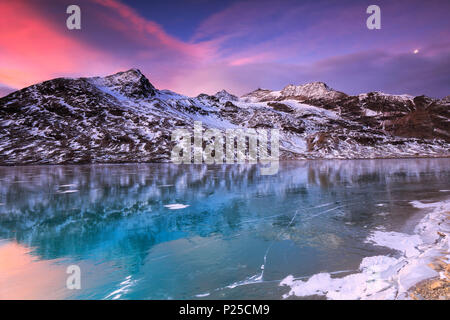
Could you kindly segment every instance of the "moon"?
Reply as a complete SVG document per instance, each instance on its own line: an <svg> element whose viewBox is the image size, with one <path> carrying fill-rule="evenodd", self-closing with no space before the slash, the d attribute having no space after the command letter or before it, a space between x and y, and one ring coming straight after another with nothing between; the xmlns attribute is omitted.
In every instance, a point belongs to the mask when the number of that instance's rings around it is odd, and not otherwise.
<svg viewBox="0 0 450 320"><path fill-rule="evenodd" d="M415 54L419 53L419 51L420 50L416 49L412 52Z"/></svg>

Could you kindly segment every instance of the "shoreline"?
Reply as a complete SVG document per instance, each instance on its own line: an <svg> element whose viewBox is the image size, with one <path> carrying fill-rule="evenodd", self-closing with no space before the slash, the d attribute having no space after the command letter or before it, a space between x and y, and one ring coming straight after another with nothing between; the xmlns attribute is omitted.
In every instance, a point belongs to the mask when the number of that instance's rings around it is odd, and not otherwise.
<svg viewBox="0 0 450 320"><path fill-rule="evenodd" d="M438 155L417 155L405 156L387 157L353 158L345 158L335 157L325 158L321 157L315 158L295 158L279 159L278 163L284 163L302 161L334 161L371 160L398 160L405 159L403 160L418 159L450 159L450 154L440 154ZM154 161L130 162L126 161L96 162L76 162L54 163L24 163L20 164L0 163L0 167L22 167L45 166L78 166L101 165L129 165L152 164L175 164L170 159L166 161ZM217 163L207 164L203 162L199 164L191 163L182 163L176 165L229 165L252 164L248 162L242 163ZM255 164L261 164L259 161Z"/></svg>
<svg viewBox="0 0 450 320"><path fill-rule="evenodd" d="M413 235L396 232L388 232L376 230L366 239L367 243L396 250L399 255L394 257L390 256L377 256L365 257L362 261L359 268L360 272L348 275L342 278L332 278L330 273L320 273L312 276L307 281L295 280L291 275L280 281L280 286L287 286L292 289L282 298L293 296L305 297L315 295L324 296L328 299L345 300L350 299L391 300L420 299L433 298L438 294L439 299L450 299L450 295L444 296L442 292L450 291L449 265L450 259L450 199L431 203L423 203L419 201L413 201L409 203L416 208L428 211L415 227Z"/></svg>
<svg viewBox="0 0 450 320"><path fill-rule="evenodd" d="M409 291L409 297L414 300L450 300L450 264L446 260L445 256L441 256L433 262L429 264L429 267L440 273L440 276L422 281L413 286Z"/></svg>

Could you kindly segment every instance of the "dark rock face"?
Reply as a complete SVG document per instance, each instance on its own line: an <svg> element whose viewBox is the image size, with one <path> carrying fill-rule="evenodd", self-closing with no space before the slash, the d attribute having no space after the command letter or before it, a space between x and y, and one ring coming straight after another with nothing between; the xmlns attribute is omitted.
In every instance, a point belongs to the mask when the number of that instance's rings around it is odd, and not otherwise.
<svg viewBox="0 0 450 320"><path fill-rule="evenodd" d="M276 102L270 102L266 104L269 106L274 108L272 109L279 111L287 113L293 113L294 111L294 110L285 104L280 103Z"/></svg>
<svg viewBox="0 0 450 320"><path fill-rule="evenodd" d="M440 100L422 96L417 97L389 95L375 92L353 96L331 89L326 84L319 82L298 86L289 85L280 91L258 90L239 98L223 90L212 96L204 94L191 98L165 90L157 90L137 68L104 77L71 79L59 78L37 84L12 93L0 99L0 165L35 164L90 163L148 162L169 161L174 144L171 140L172 131L181 128L192 130L194 121L202 121L204 128L218 128L222 130L232 128L280 129L280 153L282 159L327 158L372 158L377 157L450 156L450 102L448 97Z"/></svg>
<svg viewBox="0 0 450 320"><path fill-rule="evenodd" d="M142 73L137 69L132 69L127 71L108 76L104 78L106 86L110 87L115 88L121 93L126 96L132 98L148 98L156 94L156 89Z"/></svg>

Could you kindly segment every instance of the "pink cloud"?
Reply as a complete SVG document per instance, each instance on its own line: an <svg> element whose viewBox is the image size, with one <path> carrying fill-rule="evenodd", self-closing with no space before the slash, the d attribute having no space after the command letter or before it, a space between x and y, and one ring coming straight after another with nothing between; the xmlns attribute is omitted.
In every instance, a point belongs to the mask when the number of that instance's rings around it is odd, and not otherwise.
<svg viewBox="0 0 450 320"><path fill-rule="evenodd" d="M132 8L115 0L93 0L97 3L114 11L120 18L120 20L112 19L108 21L111 27L133 37L138 41L145 43L150 41L154 41L161 47L181 53L192 58L203 59L207 58L213 51L213 50L208 43L194 44L184 42L173 37L167 34L162 27L153 21L150 21L144 18L140 15Z"/></svg>
<svg viewBox="0 0 450 320"><path fill-rule="evenodd" d="M24 1L0 2L0 12L2 12L2 19L0 19L0 81L12 87L21 87L62 74L89 70L89 72L104 72L107 66L113 59L110 55L97 48L80 42L76 38L64 33L62 28L58 28L53 25L45 18L36 14L35 10Z"/></svg>
<svg viewBox="0 0 450 320"><path fill-rule="evenodd" d="M261 53L249 56L247 56L231 58L230 59L229 65L232 66L238 66L248 64L267 62L272 60L276 58L275 54L267 52L268 53Z"/></svg>
<svg viewBox="0 0 450 320"><path fill-rule="evenodd" d="M0 10L3 16L0 20L0 82L11 87L19 88L52 78L62 76L70 77L104 75L134 67L140 67L145 73L156 76L151 81L162 87L170 87L172 74L176 73L177 69L198 67L215 56L214 41L196 44L184 42L169 35L157 23L145 19L134 10L118 1L112 0L79 1L83 17L89 17L96 20L94 26L104 34L120 41L108 43L89 29L82 29L90 24L84 20L80 31L68 31L61 16L53 17L45 14L27 1L0 2ZM120 51L125 44L127 52ZM61 12L63 18L66 12ZM106 47L112 43L113 47ZM83 16L83 12L89 13Z"/></svg>

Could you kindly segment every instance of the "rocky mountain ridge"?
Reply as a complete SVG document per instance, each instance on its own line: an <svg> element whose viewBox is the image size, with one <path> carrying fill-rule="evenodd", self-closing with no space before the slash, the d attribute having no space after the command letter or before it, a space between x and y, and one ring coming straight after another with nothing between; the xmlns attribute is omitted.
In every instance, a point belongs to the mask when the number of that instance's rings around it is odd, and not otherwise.
<svg viewBox="0 0 450 320"><path fill-rule="evenodd" d="M450 102L448 97L440 100L424 96L392 95L376 92L351 96L328 87L325 83L317 82L297 86L289 85L279 91L259 89L239 98L223 90L213 95L201 94L196 97L189 97L166 90L157 90L137 68L104 77L82 78L75 79L59 78L33 85L0 98L0 165L39 164L147 162L169 162L172 148L171 134L175 129L184 128L192 130L194 121L202 121L203 128L251 128L280 129L280 159L304 159L333 158L346 159L388 157L441 157L450 155Z"/></svg>

